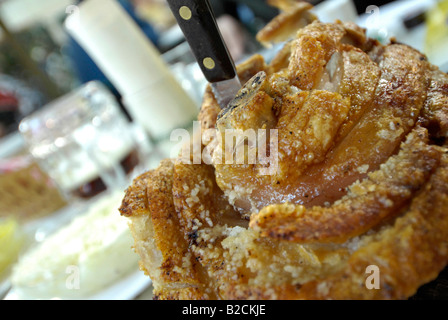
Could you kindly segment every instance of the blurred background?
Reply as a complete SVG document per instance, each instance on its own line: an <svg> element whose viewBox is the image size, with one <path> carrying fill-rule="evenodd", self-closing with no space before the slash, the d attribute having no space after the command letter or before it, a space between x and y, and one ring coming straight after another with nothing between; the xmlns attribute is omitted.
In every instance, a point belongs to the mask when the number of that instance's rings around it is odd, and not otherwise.
<svg viewBox="0 0 448 320"><path fill-rule="evenodd" d="M179 141L171 141L169 132L176 127L189 131L198 111L206 83L183 36L164 0L106 0L120 6L122 11L133 25L117 23L111 11L91 7L93 17L89 23L102 23L98 33L86 31L71 31L66 21L69 16L74 24L82 8L95 0L0 0L0 296L11 299L64 298L151 299L151 284L147 277L139 273L136 256L129 248L132 244L125 220L121 220L117 211L126 185L140 173L156 166L161 159L174 155ZM321 20L330 22L338 19L355 22L368 29L368 35L386 43L392 37L427 54L430 61L448 72L448 0L430 0L372 1L344 0L314 1L314 10ZM256 33L279 12L261 0L210 0L222 33L236 64L255 53L262 53L268 60L278 48L264 48L254 40ZM137 51L147 56L140 69L135 67L132 49L126 43L135 26L141 33L135 37ZM156 95L166 88L179 92L170 99L177 99L177 107L170 109L167 95ZM94 281L105 266L110 266L115 271ZM130 252L129 265L119 267L118 262ZM116 252L107 256L99 257L98 252ZM74 282L69 286L66 281L71 275Z"/></svg>

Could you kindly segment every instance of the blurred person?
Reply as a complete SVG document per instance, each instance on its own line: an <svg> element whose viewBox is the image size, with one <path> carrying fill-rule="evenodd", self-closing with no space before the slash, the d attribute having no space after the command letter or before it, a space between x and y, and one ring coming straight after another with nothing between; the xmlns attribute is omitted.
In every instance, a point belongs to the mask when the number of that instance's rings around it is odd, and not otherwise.
<svg viewBox="0 0 448 320"><path fill-rule="evenodd" d="M220 16L226 14L230 15L237 19L248 28L253 28L252 24L254 23L254 19L260 21L260 24L265 24L274 18L279 13L277 9L269 5L266 0L209 0L212 6L216 16Z"/></svg>
<svg viewBox="0 0 448 320"><path fill-rule="evenodd" d="M235 61L238 61L243 58L243 57L246 52L246 47L248 35L243 28L239 21L230 15L225 14L217 18L217 23L223 38L228 48L230 54Z"/></svg>
<svg viewBox="0 0 448 320"><path fill-rule="evenodd" d="M252 53L260 48L259 44L255 41L255 35L263 26L278 14L278 10L267 4L266 0L210 0L211 5L224 40L226 43L233 59L238 62L247 54Z"/></svg>

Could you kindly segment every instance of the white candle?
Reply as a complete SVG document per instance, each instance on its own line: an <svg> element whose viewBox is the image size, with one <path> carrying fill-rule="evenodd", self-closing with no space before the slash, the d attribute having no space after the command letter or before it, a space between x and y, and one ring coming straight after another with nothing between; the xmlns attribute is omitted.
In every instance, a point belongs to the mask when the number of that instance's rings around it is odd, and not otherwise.
<svg viewBox="0 0 448 320"><path fill-rule="evenodd" d="M139 123L152 135L156 137L167 136L173 129L184 126L198 115L198 108L191 98L178 83L154 46L138 26L119 4L114 0L89 0L80 4L71 16L67 19L65 24L68 31L90 56L113 84L123 97L123 102L134 120Z"/></svg>

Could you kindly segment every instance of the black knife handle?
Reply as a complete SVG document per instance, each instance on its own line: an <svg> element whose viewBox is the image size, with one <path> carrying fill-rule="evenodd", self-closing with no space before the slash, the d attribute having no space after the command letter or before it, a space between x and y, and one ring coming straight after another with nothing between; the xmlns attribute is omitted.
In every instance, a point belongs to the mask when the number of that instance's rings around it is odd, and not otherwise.
<svg viewBox="0 0 448 320"><path fill-rule="evenodd" d="M235 65L224 42L216 22L209 0L167 0L168 4L185 36L202 71L207 80L212 83L231 79L236 76Z"/></svg>

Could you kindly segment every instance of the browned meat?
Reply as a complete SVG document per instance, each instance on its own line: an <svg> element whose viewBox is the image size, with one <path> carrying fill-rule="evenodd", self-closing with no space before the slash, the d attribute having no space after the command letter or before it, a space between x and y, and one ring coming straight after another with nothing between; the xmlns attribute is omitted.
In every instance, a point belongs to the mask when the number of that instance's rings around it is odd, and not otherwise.
<svg viewBox="0 0 448 320"><path fill-rule="evenodd" d="M138 177L126 192L120 212L129 217L137 254L141 256L141 268L153 279L156 299L404 299L413 295L419 287L435 278L448 262L448 76L429 63L424 55L405 45L394 43L383 45L367 37L363 29L351 23L322 23L310 12L308 3L291 0L268 0L283 11L257 37L264 43L285 41L285 46L269 64L258 54L238 67L238 74L244 86L226 110L221 110L210 88L206 90L199 118L204 135L202 149L208 157L202 164L187 164L183 160L193 155L163 161L159 167ZM366 286L366 272L371 265L380 271L378 290Z"/></svg>

